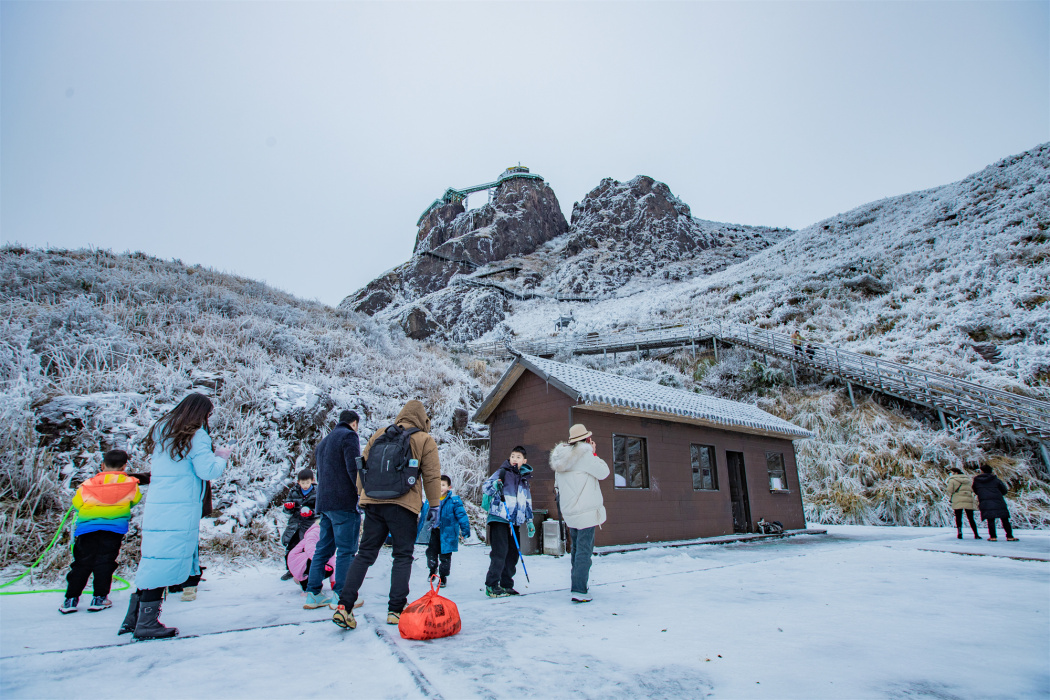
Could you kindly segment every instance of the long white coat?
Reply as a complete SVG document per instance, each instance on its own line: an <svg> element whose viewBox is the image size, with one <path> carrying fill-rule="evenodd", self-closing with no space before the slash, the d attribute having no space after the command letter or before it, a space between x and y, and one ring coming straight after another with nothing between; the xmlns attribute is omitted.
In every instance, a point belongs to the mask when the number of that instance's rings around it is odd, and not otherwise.
<svg viewBox="0 0 1050 700"><path fill-rule="evenodd" d="M197 549L205 481L219 478L227 463L213 453L211 438L205 430L199 428L192 439L191 448L186 457L176 461L159 443L155 448L151 460L151 478L145 501L142 530L141 558L135 580L135 588L148 589L180 584L190 576L200 573Z"/></svg>
<svg viewBox="0 0 1050 700"><path fill-rule="evenodd" d="M606 513L599 481L608 477L611 472L606 462L593 454L591 446L585 442L579 442L574 444L560 443L551 451L549 464L555 472L555 485L558 490L560 508L563 520L570 528L581 529L600 525L606 521Z"/></svg>

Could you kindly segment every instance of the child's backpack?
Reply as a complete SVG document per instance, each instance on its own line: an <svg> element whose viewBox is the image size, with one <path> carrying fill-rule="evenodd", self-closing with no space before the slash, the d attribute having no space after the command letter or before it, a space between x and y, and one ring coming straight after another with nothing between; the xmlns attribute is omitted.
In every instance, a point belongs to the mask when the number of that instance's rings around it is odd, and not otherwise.
<svg viewBox="0 0 1050 700"><path fill-rule="evenodd" d="M362 485L365 493L369 498L384 499L395 499L408 492L417 481L419 469L418 461L412 458L410 436L420 430L416 428L405 429L396 425L391 425L372 443L367 460L363 461L360 469Z"/></svg>
<svg viewBox="0 0 1050 700"><path fill-rule="evenodd" d="M438 595L439 578L435 576L430 579L431 590L409 605L402 611L398 625L401 636L406 639L424 640L456 635L461 629L461 620L457 607L453 601Z"/></svg>

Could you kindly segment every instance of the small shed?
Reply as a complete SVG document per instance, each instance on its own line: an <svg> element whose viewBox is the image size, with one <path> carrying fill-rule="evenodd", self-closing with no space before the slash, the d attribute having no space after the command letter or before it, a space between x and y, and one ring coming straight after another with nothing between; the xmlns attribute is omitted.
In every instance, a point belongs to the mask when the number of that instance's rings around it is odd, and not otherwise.
<svg viewBox="0 0 1050 700"><path fill-rule="evenodd" d="M535 472L532 482L534 509L555 514L554 476L548 462L550 449L566 439L571 425L582 422L594 434L599 456L609 464L613 475L601 483L608 519L595 535L597 546L679 540L754 531L758 520L780 521L786 529L805 528L793 440L812 437L812 433L750 405L527 355L518 356L477 410L473 420L490 425L489 474L495 471L515 445L524 445Z"/></svg>

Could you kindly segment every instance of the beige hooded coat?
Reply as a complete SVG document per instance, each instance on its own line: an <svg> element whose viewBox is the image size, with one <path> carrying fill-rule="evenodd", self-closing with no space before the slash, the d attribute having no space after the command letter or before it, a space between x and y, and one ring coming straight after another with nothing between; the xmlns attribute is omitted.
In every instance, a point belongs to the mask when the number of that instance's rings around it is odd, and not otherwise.
<svg viewBox="0 0 1050 700"><path fill-rule="evenodd" d="M953 474L948 478L946 491L950 499L951 505L954 510L976 510L976 498L972 486L972 478L962 474Z"/></svg>
<svg viewBox="0 0 1050 700"><path fill-rule="evenodd" d="M374 499L365 495L359 474L357 485L361 505L391 503L399 505L417 514L421 511L424 491L431 507L437 507L440 502L440 482L441 470L436 442L429 434L430 421L422 403L416 400L408 401L396 418L395 423L403 428L417 428L421 431L413 434L409 438L413 458L419 460L420 477L406 493L395 499ZM377 430L370 439L362 454L366 460L372 445L385 428Z"/></svg>
<svg viewBox="0 0 1050 700"><path fill-rule="evenodd" d="M600 525L606 521L606 513L599 481L608 477L610 473L607 463L593 454L591 445L585 442L579 442L574 444L560 443L551 451L549 463L555 474L555 485L559 494L559 504L562 518L569 528L581 529Z"/></svg>

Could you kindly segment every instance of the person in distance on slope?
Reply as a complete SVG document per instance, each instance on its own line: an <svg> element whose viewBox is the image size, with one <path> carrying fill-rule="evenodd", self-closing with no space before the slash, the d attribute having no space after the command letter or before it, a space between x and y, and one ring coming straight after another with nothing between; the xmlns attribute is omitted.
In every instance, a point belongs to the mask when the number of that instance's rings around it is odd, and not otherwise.
<svg viewBox="0 0 1050 700"><path fill-rule="evenodd" d="M958 539L963 539L962 530L962 519L964 510L975 539L981 539L978 533L977 525L974 518L975 498L971 483L971 479L965 475L961 469L954 467L950 469L951 474L947 480L946 493L954 510Z"/></svg>
<svg viewBox="0 0 1050 700"><path fill-rule="evenodd" d="M972 484L973 492L977 495L982 518L987 521L988 541L997 541L995 525L995 519L1001 519L1008 541L1018 541L1013 535L1009 517L1008 507L1004 496L1008 491L1007 486L993 474L992 466L985 464L980 467L982 473L974 477Z"/></svg>
<svg viewBox="0 0 1050 700"><path fill-rule="evenodd" d="M190 577L201 573L198 558L199 528L206 481L218 478L226 467L232 448L222 447L213 451L207 421L214 407L210 399L199 393L192 393L153 425L142 444L145 451L151 455L150 484L143 517L141 557L135 580L136 591L131 597L127 614L118 634L133 633L135 639L154 639L175 637L179 630L165 626L158 620L165 587L182 583Z"/></svg>
<svg viewBox="0 0 1050 700"><path fill-rule="evenodd" d="M290 489L284 509L288 517L288 522L282 536L282 543L285 547L286 553L286 564L288 555L317 519L316 506L317 490L315 484L313 472L309 469L302 469L298 475L297 484ZM292 573L290 569L280 578L287 580L292 579Z"/></svg>
<svg viewBox="0 0 1050 700"><path fill-rule="evenodd" d="M520 594L512 587L519 553L511 528L526 524L529 538L535 535L530 484L533 468L527 464L525 447L517 446L510 453L509 458L484 482L482 506L488 511L487 521L489 530L490 563L485 582L487 597L501 597Z"/></svg>
<svg viewBox="0 0 1050 700"><path fill-rule="evenodd" d="M452 483L450 476L441 475L441 507L438 527L434 528L428 527L429 503L424 502L419 521L416 544L427 544L426 554L430 578L439 573L440 577L440 587L446 586L450 570L452 553L458 551L458 541L460 536L466 538L470 536L470 523L460 497L451 491Z"/></svg>
<svg viewBox="0 0 1050 700"><path fill-rule="evenodd" d="M111 450L104 455L101 472L82 484L74 495L73 506L77 511L77 524L74 535L73 560L67 579L67 587L63 604L59 611L64 614L76 612L79 598L85 587L89 576L93 574L93 597L88 609L89 613L100 611L113 605L108 597L122 542L128 528L131 507L138 503L142 497L138 480L124 473L129 456L122 450Z"/></svg>
<svg viewBox="0 0 1050 700"><path fill-rule="evenodd" d="M575 424L570 429L568 442L556 445L550 455L549 463L555 474L555 485L556 497L561 516L568 527L571 541L571 598L574 603L590 602L592 598L588 590L589 574L596 530L607 519L599 481L609 476L610 470L606 462L597 456L597 447L591 432L582 424Z"/></svg>

